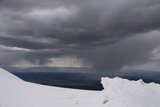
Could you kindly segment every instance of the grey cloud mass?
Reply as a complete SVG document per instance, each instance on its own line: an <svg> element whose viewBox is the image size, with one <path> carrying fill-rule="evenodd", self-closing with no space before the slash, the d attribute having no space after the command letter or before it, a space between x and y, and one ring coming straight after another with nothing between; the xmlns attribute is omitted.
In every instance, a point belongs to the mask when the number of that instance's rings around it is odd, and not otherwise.
<svg viewBox="0 0 160 107"><path fill-rule="evenodd" d="M89 62L93 68L101 70L108 70L113 71L129 65L141 63L150 59L153 50L160 46L160 11L160 0L82 0L78 1L72 0L0 0L0 46L11 47L15 47L24 49L28 49L31 51L24 52L18 51L20 52L16 53L11 50L8 52L7 56L14 57L11 61L5 62L10 59L4 55L4 50L0 50L0 62L1 66L9 66L14 64L20 60L23 59L33 63L38 60L41 65L46 64L52 58L70 55L78 57L84 60L84 64Z"/></svg>

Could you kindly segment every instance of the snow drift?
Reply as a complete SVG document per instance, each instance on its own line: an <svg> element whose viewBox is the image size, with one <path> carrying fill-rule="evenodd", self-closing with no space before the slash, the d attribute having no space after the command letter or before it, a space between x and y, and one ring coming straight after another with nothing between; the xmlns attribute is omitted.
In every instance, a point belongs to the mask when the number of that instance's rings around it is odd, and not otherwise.
<svg viewBox="0 0 160 107"><path fill-rule="evenodd" d="M104 89L102 92L103 92L104 102L109 107L113 106L114 107L160 107L160 85L158 84L153 83L147 84L145 83L141 80L135 81L131 81L124 79L122 79L117 77L113 79L107 78L102 78L102 82Z"/></svg>
<svg viewBox="0 0 160 107"><path fill-rule="evenodd" d="M102 83L104 87L104 91L90 91L71 89L54 87L35 84L26 82L22 80L1 68L0 69L0 107L54 107L159 107L160 105L160 85L158 84L153 83L147 84L142 81L143 80L135 81L131 81L124 79L119 78L117 77L112 79L110 78L102 78Z"/></svg>

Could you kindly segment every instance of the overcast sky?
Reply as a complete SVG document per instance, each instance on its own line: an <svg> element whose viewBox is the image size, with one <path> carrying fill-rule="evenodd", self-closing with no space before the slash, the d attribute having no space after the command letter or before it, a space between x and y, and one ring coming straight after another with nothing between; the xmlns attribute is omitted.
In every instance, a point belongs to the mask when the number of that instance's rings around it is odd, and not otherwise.
<svg viewBox="0 0 160 107"><path fill-rule="evenodd" d="M87 66L95 69L104 70L110 70L112 71L120 69L141 66L140 68L146 68L146 64L152 68L156 67L160 64L160 15L160 0L0 0L0 66L74 66L78 67L83 66ZM154 62L154 67L152 65L150 62Z"/></svg>

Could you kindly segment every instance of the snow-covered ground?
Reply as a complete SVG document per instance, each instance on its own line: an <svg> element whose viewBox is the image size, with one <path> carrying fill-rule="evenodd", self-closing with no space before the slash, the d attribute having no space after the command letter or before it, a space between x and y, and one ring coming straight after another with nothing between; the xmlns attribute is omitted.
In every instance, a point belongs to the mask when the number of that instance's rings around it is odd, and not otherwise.
<svg viewBox="0 0 160 107"><path fill-rule="evenodd" d="M160 107L160 85L155 83L145 84L142 80L136 81L131 81L124 79L119 78L117 77L112 79L105 77L107 78L102 78L102 83L104 87L104 91L90 91L71 89L62 88L47 86L30 83L24 81L15 76L1 68L0 69L0 107Z"/></svg>

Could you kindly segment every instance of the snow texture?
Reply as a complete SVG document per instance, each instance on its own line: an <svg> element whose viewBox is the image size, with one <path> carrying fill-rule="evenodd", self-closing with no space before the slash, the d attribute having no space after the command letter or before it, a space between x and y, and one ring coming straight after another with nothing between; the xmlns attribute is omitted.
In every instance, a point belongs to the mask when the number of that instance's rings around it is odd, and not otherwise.
<svg viewBox="0 0 160 107"><path fill-rule="evenodd" d="M147 84L142 81L143 80L135 81L131 81L117 77L112 79L107 77L103 78L102 79L102 83L104 87L104 91L91 91L81 90L62 88L47 86L26 82L22 80L1 68L0 69L0 107L160 107L160 85L158 84L153 83Z"/></svg>

